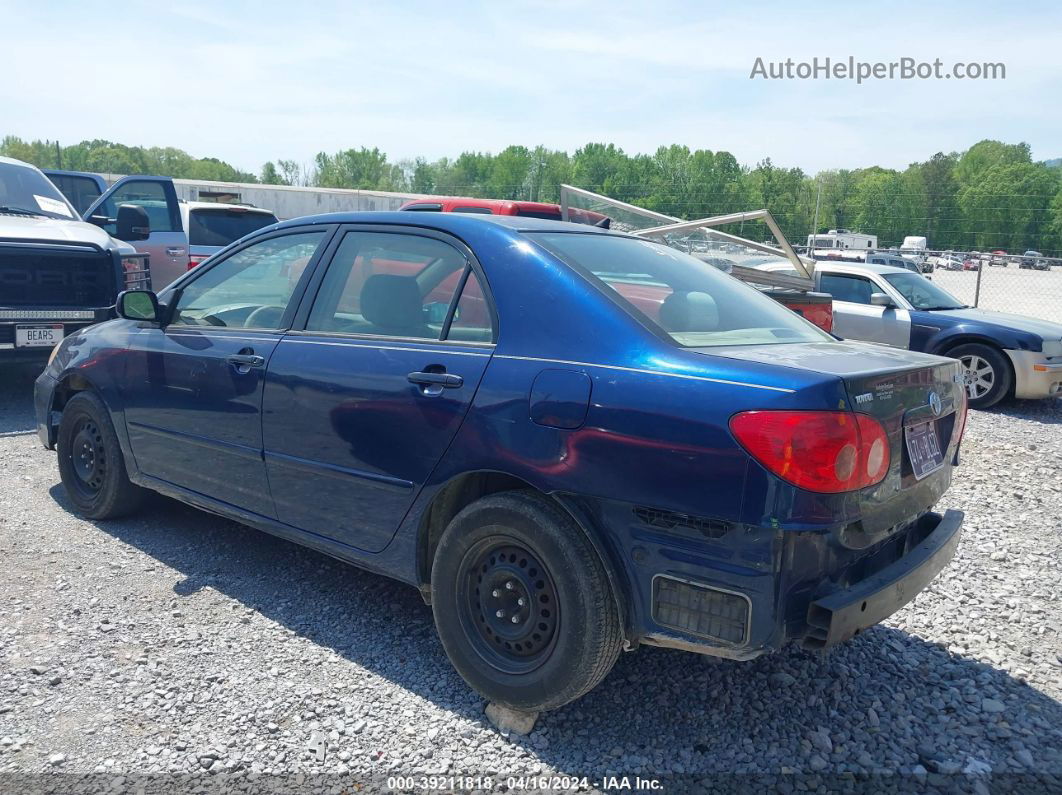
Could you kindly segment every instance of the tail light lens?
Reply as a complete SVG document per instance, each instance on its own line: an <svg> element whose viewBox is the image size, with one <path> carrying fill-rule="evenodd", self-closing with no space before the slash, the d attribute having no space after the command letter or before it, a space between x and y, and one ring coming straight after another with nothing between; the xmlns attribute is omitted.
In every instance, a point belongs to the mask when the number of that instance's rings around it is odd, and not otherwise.
<svg viewBox="0 0 1062 795"><path fill-rule="evenodd" d="M187 270L190 270L197 266L207 259L208 257L204 255L189 255Z"/></svg>
<svg viewBox="0 0 1062 795"><path fill-rule="evenodd" d="M873 418L865 414L840 411L751 411L735 414L730 421L730 428L736 439L749 454L775 475L800 488L820 493L838 493L862 489L879 483L886 476L890 463L890 448L884 428Z"/></svg>

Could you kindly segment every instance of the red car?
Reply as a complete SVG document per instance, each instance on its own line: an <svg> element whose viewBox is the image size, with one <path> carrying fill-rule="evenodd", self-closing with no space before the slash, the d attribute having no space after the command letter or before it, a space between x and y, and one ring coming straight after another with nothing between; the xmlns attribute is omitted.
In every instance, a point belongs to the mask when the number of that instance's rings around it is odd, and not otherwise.
<svg viewBox="0 0 1062 795"><path fill-rule="evenodd" d="M405 211L474 213L530 217L562 221L562 212L560 204L525 201L518 201L464 197L446 197L440 196L429 199L415 200L403 204L399 209ZM577 208L569 208L569 221L608 228L610 220L608 216L595 212Z"/></svg>

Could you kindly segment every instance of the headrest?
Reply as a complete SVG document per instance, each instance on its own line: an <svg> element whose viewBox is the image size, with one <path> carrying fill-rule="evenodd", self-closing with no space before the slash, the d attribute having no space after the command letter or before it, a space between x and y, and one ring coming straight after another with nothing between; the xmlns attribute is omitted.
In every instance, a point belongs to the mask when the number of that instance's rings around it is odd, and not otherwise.
<svg viewBox="0 0 1062 795"><path fill-rule="evenodd" d="M710 331L717 330L719 319L718 309L715 300L707 293L691 291L692 292L675 292L668 296L660 307L659 316L660 322L664 329L669 332Z"/></svg>
<svg viewBox="0 0 1062 795"><path fill-rule="evenodd" d="M360 297L361 313L366 320L382 329L401 330L417 328L423 326L423 302L415 277L390 274L376 274L369 277L363 285Z"/></svg>

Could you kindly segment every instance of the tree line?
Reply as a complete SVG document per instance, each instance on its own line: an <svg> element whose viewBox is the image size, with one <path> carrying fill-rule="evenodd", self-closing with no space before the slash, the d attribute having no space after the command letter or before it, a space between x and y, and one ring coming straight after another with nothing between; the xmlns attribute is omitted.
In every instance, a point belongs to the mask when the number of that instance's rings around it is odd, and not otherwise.
<svg viewBox="0 0 1062 795"><path fill-rule="evenodd" d="M741 165L729 151L692 150L682 145L661 146L654 154L628 154L613 144L589 143L571 153L542 147L510 146L497 153L464 152L456 158L391 160L377 148L352 148L333 153L320 152L309 165L282 159L265 163L256 175L214 158L197 158L173 147L139 147L98 140L62 147L51 141L25 141L9 135L0 144L0 153L44 167L117 174L160 174L190 179L364 189L556 202L564 182L670 215L691 219L761 208L769 209L792 242L803 242L809 233L842 227L877 235L881 246L898 245L906 235L925 235L934 249L1023 251L1030 248L1055 255L1062 255L1062 169L1057 161L1033 162L1028 144L983 140L963 152L940 153L900 170L877 167L827 170L814 175L777 165L767 158L753 166Z"/></svg>

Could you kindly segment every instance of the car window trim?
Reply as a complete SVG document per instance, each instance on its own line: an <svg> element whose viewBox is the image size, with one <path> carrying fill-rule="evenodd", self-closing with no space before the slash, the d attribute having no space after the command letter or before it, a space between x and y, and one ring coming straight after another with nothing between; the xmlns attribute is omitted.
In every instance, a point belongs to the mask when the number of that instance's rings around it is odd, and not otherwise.
<svg viewBox="0 0 1062 795"><path fill-rule="evenodd" d="M412 341L427 342L450 346L463 346L494 347L497 343L500 327L496 305L487 279L481 265L469 246L456 236L435 229L397 224L363 223L347 223L338 225L326 250L318 259L311 279L304 290L289 333L300 336L311 335L325 335L350 338L407 342ZM466 258L466 272L474 272L479 281L491 322L492 339L488 342L468 342L459 340L415 338L347 332L319 331L306 329L310 313L318 295L322 283L343 239L348 232L373 232L389 234L402 234L436 239L453 247ZM455 309L462 292L457 290L451 300L451 307L448 314Z"/></svg>
<svg viewBox="0 0 1062 795"><path fill-rule="evenodd" d="M171 291L167 292L167 303L170 312L174 311L186 287L233 256L252 246L270 239L311 232L323 232L323 238L307 265L293 291L281 320L281 327L276 329L232 328L225 326L203 326L166 323L166 329L172 325L177 327L210 330L230 330L255 331L282 334L292 328L309 282L326 250L330 248L335 237L338 225L308 224L304 226L288 227L257 236L228 252L221 259L214 255L205 267L199 265L177 281Z"/></svg>

